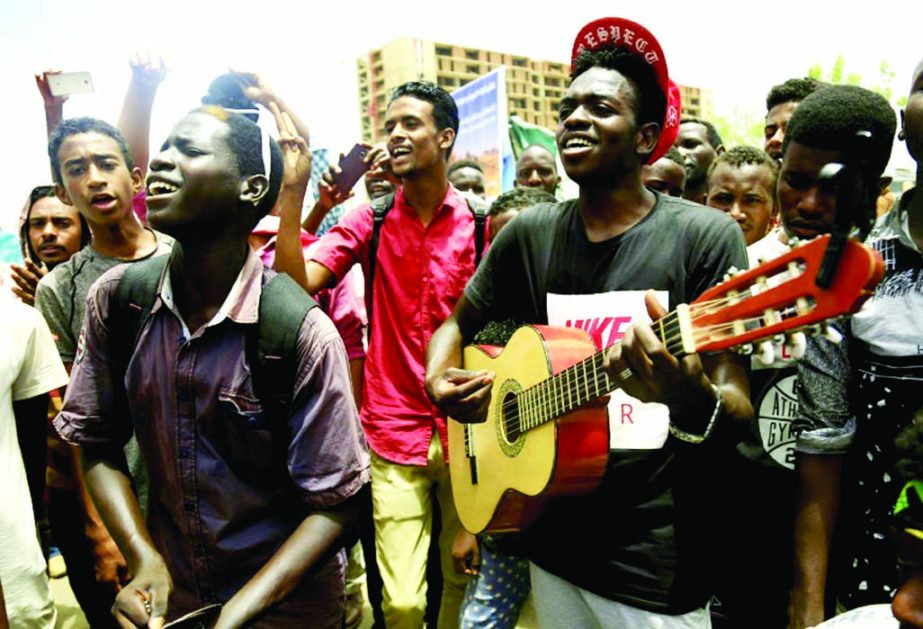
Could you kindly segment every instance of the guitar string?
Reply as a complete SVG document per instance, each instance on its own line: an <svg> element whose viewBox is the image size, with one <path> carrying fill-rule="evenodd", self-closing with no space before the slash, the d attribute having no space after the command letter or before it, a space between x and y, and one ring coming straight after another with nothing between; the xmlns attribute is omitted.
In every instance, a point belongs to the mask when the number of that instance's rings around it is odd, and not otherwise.
<svg viewBox="0 0 923 629"><path fill-rule="evenodd" d="M585 363L597 361L602 351L537 384L524 390L513 399L503 403L504 423L508 430L518 424L521 428L518 398L530 391L539 395L539 406L541 411L552 410L552 417L560 415L561 411L554 411L553 407L564 409L565 413L577 407L571 403L568 410L563 394L559 395L553 391L555 383L569 378L567 374L573 373L573 388L565 384L560 388L566 388L568 394L582 385L587 392L591 383L589 377L581 378L576 367L585 367ZM711 300L690 305L690 313L693 321L698 320L711 313L703 311L716 305L739 301L752 295L752 291L748 289L731 298ZM730 323L716 324L694 330L700 341L711 334L729 330L733 332L736 323L755 323L765 325L765 315ZM681 341L681 334L665 334L667 327L675 328L680 326L675 311L665 316L661 321L665 321L663 339L668 347L675 342ZM601 384L604 390L608 387L608 375L604 373L593 375L592 386L598 390ZM774 308L784 319L786 314L798 312L791 306L783 308ZM549 420L539 417L539 424ZM527 416L527 424L532 424ZM598 365L593 364L594 371Z"/></svg>
<svg viewBox="0 0 923 629"><path fill-rule="evenodd" d="M591 356L553 375L549 378L541 382L526 388L517 394L517 398L530 391L540 394L545 392L538 390L544 387L549 387L551 381L565 379L567 371L576 375L572 379L578 386L582 384L585 389L590 380L590 376L581 377L578 371L582 367L586 372L586 367L591 365L594 370L598 367L602 368L602 358L603 352L596 352ZM663 339L668 347L681 340L681 334L671 332ZM665 326L679 327L679 323L675 313L671 312L662 319L671 319ZM515 401L509 401L504 403L503 411L508 411L518 405ZM596 376L594 376L593 384L595 388L599 384L595 380ZM607 376L603 371L602 376ZM599 364L592 364L598 362Z"/></svg>
<svg viewBox="0 0 923 629"><path fill-rule="evenodd" d="M546 397L539 403L546 407L553 405L567 412L581 405L569 404L564 400L564 396L547 390L554 387L550 383L554 380L560 381L568 379L567 374L571 372L575 373L573 380L575 387L569 387L568 392L581 386L588 392L591 381L591 376L581 377L573 368L588 362L593 363L594 371L592 378L592 387L607 389L609 378L606 372L595 372L596 367L602 367L601 353L597 353L575 365L558 373L534 387L530 387L521 393L533 392ZM520 422L520 404L516 399L504 403L502 408L504 412L504 424L508 431L518 424L522 426ZM734 332L735 323L726 323L707 326L696 331L700 342L709 338L711 334L728 331ZM750 324L766 325L764 316L757 316L739 321L745 325ZM782 310L782 314L797 313L795 307L788 307ZM532 423L527 416L527 425ZM544 418L539 417L541 423L545 422ZM555 412L552 416L558 416L560 412Z"/></svg>
<svg viewBox="0 0 923 629"><path fill-rule="evenodd" d="M542 382L531 386L518 393L514 399L504 402L501 408L504 415L504 423L508 430L514 425L519 423L520 399L534 406L536 402L542 416L553 406L564 409L565 405L563 394L559 395L553 391L554 385L568 379L573 381L574 386L569 387L565 383L561 388L567 387L568 394L582 386L588 393L590 384L596 389L608 390L608 375L605 371L599 372L597 368L602 368L602 351L597 353L561 371ZM679 328L679 323L675 312L671 312L663 318L665 327ZM680 335L671 332L669 340L664 338L668 346L681 339ZM586 375L588 365L592 365L593 372L592 376L578 374L581 367ZM581 405L571 404L571 410ZM531 399L537 395L539 400ZM531 397L525 399L526 394ZM573 377L568 376L572 373Z"/></svg>

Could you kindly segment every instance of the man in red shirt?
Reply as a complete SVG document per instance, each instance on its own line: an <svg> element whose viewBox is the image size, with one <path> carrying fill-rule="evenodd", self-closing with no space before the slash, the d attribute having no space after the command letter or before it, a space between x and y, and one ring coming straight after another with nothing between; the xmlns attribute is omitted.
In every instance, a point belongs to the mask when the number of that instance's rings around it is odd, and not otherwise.
<svg viewBox="0 0 923 629"><path fill-rule="evenodd" d="M361 409L362 422L371 450L376 548L384 586L383 609L388 627L420 627L423 623L426 594L426 562L432 527L432 498L438 499L442 520L440 551L444 583L438 625L445 628L457 625L459 607L467 577L454 573L451 558L451 544L459 525L448 480L446 418L431 404L424 390L425 348L435 329L449 316L475 266L475 221L464 197L448 184L447 163L458 129L458 112L451 95L431 83L413 82L398 86L392 97L385 120L392 172L404 182L394 193L393 206L385 217L380 234L371 291L372 314ZM312 293L343 277L355 263L361 264L368 277L374 213L368 204L352 211L325 235L305 268L307 289ZM283 269L281 256L276 267L304 280L301 269Z"/></svg>

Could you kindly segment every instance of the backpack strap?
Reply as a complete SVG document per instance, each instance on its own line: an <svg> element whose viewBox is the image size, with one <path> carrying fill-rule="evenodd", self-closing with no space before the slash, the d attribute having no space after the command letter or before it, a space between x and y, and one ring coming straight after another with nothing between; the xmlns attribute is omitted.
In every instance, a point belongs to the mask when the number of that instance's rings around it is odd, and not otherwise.
<svg viewBox="0 0 923 629"><path fill-rule="evenodd" d="M129 264L116 288L106 324L109 330L110 346L110 360L115 373L124 376L138 340L140 333L149 317L157 295L157 288L170 257L169 255L157 255L150 258Z"/></svg>
<svg viewBox="0 0 923 629"><path fill-rule="evenodd" d="M489 206L480 199L470 195L465 195L469 209L474 216L475 228L474 240L475 244L475 257L474 264L476 270L482 258L486 239L486 229Z"/></svg>
<svg viewBox="0 0 923 629"><path fill-rule="evenodd" d="M381 230L386 216L393 206L394 202L394 193L375 199L371 203L373 214L373 225L372 234L369 245L369 260L366 279L367 311L367 331L370 339L372 332L373 310L373 285L377 259L377 251L380 239ZM483 201L470 195L464 195L475 222L475 267L476 269L482 257L485 246L487 217L489 208Z"/></svg>
<svg viewBox="0 0 923 629"><path fill-rule="evenodd" d="M307 314L318 304L300 286L286 274L277 274L262 286L259 307L259 320L257 326L249 326L246 342L246 356L253 380L254 391L261 403L271 426L284 426L288 416L294 391L297 367L298 341L302 324Z"/></svg>
<svg viewBox="0 0 923 629"><path fill-rule="evenodd" d="M374 278L377 260L377 251L384 220L394 203L394 193L372 200L371 205L373 213L373 226L371 238L369 244L369 258L366 281L367 288L366 292L367 298L366 302L367 314L367 333L370 340L372 332L373 310L373 294Z"/></svg>

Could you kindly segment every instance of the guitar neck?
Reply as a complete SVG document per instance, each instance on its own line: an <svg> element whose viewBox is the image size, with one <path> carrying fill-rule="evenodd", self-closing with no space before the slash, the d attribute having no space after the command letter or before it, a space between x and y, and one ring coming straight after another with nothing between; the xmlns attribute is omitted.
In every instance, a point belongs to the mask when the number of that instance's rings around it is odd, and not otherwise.
<svg viewBox="0 0 923 629"><path fill-rule="evenodd" d="M520 434L568 413L619 388L622 384L610 378L604 366L604 357L610 348L606 348L544 380L521 391L516 397L518 427ZM683 305L652 324L654 331L658 333L667 350L673 355L680 355L695 350L684 344L682 331L685 326L683 322L688 320L688 306Z"/></svg>

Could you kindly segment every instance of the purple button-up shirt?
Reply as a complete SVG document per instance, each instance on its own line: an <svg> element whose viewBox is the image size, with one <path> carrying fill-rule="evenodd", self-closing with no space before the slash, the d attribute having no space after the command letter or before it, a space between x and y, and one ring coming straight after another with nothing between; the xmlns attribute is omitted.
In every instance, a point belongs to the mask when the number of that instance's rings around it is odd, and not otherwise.
<svg viewBox="0 0 923 629"><path fill-rule="evenodd" d="M126 267L117 267L103 275L90 292L81 342L63 409L55 423L63 438L77 445L124 445L134 428L150 479L149 531L174 580L168 619L211 602L225 602L236 593L264 564L312 510L332 507L357 492L368 479L368 455L351 392L346 352L335 327L318 307L310 311L301 327L292 411L283 430L271 426L254 391L245 355L246 327L257 323L261 287L274 275L251 252L224 304L213 320L191 335L173 305L168 273L162 280L149 322L144 326L124 378L111 370L107 321L109 304ZM261 621L269 626L301 625L307 613L317 626L337 625L342 614L343 559L342 552L307 579L288 598ZM124 385L131 408L116 408L112 389Z"/></svg>

